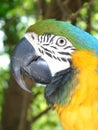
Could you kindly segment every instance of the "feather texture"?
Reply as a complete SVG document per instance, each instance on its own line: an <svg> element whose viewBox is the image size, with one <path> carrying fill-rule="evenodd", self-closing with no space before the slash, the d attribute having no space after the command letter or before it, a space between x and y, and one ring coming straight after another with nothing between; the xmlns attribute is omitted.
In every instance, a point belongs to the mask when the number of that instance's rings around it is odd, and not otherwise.
<svg viewBox="0 0 98 130"><path fill-rule="evenodd" d="M98 130L98 74L97 70L98 66L98 57L87 51L76 51L73 55L72 59L73 61L73 65L77 70L78 71L77 75L78 83L73 94L69 103L69 104L61 106L56 105L56 109L58 114L59 114L60 120L64 128L64 130Z"/></svg>
<svg viewBox="0 0 98 130"><path fill-rule="evenodd" d="M31 32L33 31L38 34L51 33L59 36L63 36L67 38L73 45L75 48L80 49L92 50L93 51L98 55L98 40L94 37L88 33L82 30L77 27L76 27L69 23L68 22L64 22L50 19L48 20L43 20L38 22L32 26L29 27L27 31L27 32Z"/></svg>

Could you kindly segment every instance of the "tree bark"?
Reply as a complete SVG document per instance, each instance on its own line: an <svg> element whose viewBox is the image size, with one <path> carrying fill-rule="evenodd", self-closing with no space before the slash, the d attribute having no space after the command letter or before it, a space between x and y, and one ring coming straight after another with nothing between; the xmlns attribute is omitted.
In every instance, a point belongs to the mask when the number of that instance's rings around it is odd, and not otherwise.
<svg viewBox="0 0 98 130"><path fill-rule="evenodd" d="M32 94L28 93L21 89L12 76L11 77L9 82L9 86L8 90L5 95L5 102L3 107L2 124L2 130L29 130L28 127L28 121L26 119L27 115L27 111L30 105L32 98ZM35 84L30 81L28 81L28 85L31 87Z"/></svg>

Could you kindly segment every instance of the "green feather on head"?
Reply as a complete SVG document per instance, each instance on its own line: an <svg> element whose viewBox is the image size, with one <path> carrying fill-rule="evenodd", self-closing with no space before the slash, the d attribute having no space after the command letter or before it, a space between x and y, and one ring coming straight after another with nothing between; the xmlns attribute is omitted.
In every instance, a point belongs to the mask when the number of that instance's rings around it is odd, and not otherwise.
<svg viewBox="0 0 98 130"><path fill-rule="evenodd" d="M53 19L49 19L47 20L42 20L38 22L33 25L32 25L28 28L27 32L32 32L32 31L40 35L46 33L51 33L59 36L63 36L67 38L73 45L76 49L84 49L94 51L98 56L98 40L94 37L88 33L71 24L67 22L59 21Z"/></svg>

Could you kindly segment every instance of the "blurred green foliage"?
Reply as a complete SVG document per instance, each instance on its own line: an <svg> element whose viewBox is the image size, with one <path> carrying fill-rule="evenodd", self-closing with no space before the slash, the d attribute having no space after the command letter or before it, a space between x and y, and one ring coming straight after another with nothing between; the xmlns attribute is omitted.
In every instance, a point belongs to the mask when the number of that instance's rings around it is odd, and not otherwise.
<svg viewBox="0 0 98 130"><path fill-rule="evenodd" d="M0 32L3 33L3 36L0 42L2 48L0 50L0 56L2 61L0 61L0 121L1 123L2 113L2 106L4 102L4 95L5 95L8 88L8 84L10 75L10 66L9 62L5 62L11 59L8 58L11 56L12 49L16 46L15 45L24 34L29 25L33 24L36 20L36 16L35 12L36 8L36 4L37 0L32 1L25 0L23 3L23 0L11 0L13 1L7 0L1 0L0 3ZM34 130L50 130L54 125L54 130L57 129L61 128L61 125L60 127L59 122L55 112L53 111L49 112L48 113L48 114L43 116L34 123L32 125L31 129ZM43 93L43 88L41 87L38 92L39 94L34 102L33 100L32 103L28 111L27 121L28 119L28 121L32 119L32 116L35 116L39 113L47 108L47 105L44 98ZM34 93L36 93L37 89L35 86ZM3 56L6 55L6 58ZM2 63L3 61L3 65ZM7 65L4 65L5 64Z"/></svg>
<svg viewBox="0 0 98 130"><path fill-rule="evenodd" d="M1 38L0 39L0 63L0 121L1 123L2 113L2 106L4 102L4 95L5 95L8 88L8 84L10 75L10 66L9 61L7 62L4 61L7 60L8 60L11 55L12 49L13 49L15 45L24 34L29 25L33 24L37 20L44 17L42 17L41 9L39 15L41 16L37 17L36 15L37 9L37 2L38 4L39 0L31 0L33 1L25 0L26 1L20 0L0 0L0 34L3 34L3 36L0 35ZM31 125L32 130L50 130L50 129L54 130L58 130L62 129L60 125L59 120L56 114L53 109L53 111L49 112L37 120L36 122L32 123L32 127ZM33 101L32 99L32 103L28 111L27 121L28 119L28 121L32 119L32 116L36 116L39 113L47 108L47 105L45 101L43 93L44 89L43 87L36 88L36 87L33 89L34 93L39 93L39 95L34 98L35 100ZM92 8L91 9L91 22L90 24L91 28L90 32L94 35L97 36L98 34L98 1L96 0ZM89 7L85 6L84 7L84 8L80 10L80 17L77 17L77 20L76 25L86 30L87 28L88 11ZM52 1L50 0L46 0L46 3L48 4ZM4 55L8 55L7 56L5 60ZM1 63L5 63L7 65L5 65Z"/></svg>

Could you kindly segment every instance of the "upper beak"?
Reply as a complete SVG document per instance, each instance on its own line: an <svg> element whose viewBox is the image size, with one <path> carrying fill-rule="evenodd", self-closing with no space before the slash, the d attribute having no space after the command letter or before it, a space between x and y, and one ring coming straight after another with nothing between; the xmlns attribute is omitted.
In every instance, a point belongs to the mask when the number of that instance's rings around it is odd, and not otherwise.
<svg viewBox="0 0 98 130"><path fill-rule="evenodd" d="M12 54L11 61L11 65L12 73L15 78L17 82L24 90L29 91L30 91L26 86L25 81L23 79L23 75L26 75L33 80L34 80L39 83L45 84L49 84L50 83L52 78L50 70L46 61L39 56L38 55L36 52L36 50L34 48L29 42L26 38L22 38L19 43L15 48Z"/></svg>

